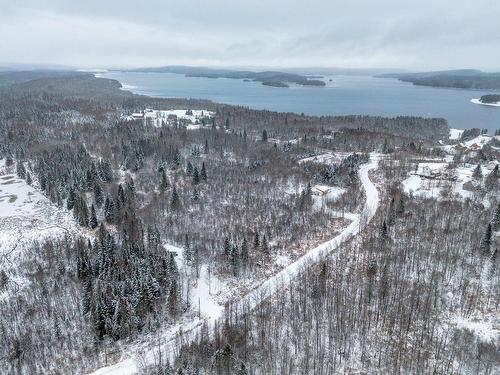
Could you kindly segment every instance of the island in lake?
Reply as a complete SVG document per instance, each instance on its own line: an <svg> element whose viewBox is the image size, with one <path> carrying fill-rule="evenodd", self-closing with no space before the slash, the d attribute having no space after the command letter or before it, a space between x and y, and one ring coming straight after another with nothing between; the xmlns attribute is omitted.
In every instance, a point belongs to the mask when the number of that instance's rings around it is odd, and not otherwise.
<svg viewBox="0 0 500 375"><path fill-rule="evenodd" d="M473 99L470 101L476 104L491 106L500 107L500 94L491 94L487 95L484 95L480 98L476 99Z"/></svg>
<svg viewBox="0 0 500 375"><path fill-rule="evenodd" d="M289 87L290 84L294 84L306 86L326 86L323 80L313 78L321 78L316 76L312 78L304 75L294 73L290 73L275 71L264 71L260 72L207 68L199 67L177 66L164 66L166 67L146 68L133 69L128 71L135 72L166 73L183 74L189 77L220 78L240 79L246 82L251 81L261 82L263 85L275 87Z"/></svg>
<svg viewBox="0 0 500 375"><path fill-rule="evenodd" d="M417 73L393 73L377 75L376 77L387 78L396 78L404 82L410 82L416 85L425 86L470 89L482 89L495 90L500 89L500 73L488 73L472 69L463 69L459 70L453 70L429 72Z"/></svg>
<svg viewBox="0 0 500 375"><path fill-rule="evenodd" d="M481 102L484 103L491 103L496 104L500 103L500 94L490 94L488 95L483 95L480 99Z"/></svg>

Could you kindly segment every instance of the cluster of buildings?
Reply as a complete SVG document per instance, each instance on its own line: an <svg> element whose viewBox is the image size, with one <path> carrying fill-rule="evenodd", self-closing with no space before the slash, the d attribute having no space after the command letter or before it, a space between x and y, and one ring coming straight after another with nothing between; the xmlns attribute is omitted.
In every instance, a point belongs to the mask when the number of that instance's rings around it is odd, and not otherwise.
<svg viewBox="0 0 500 375"><path fill-rule="evenodd" d="M144 110L139 112L135 112L129 115L122 115L122 119L126 121L143 120L146 124L150 124L157 127L160 127L164 125L177 125L181 124L190 125L208 124L209 120L214 116L214 112L206 110L177 109L167 110L156 110L147 108Z"/></svg>

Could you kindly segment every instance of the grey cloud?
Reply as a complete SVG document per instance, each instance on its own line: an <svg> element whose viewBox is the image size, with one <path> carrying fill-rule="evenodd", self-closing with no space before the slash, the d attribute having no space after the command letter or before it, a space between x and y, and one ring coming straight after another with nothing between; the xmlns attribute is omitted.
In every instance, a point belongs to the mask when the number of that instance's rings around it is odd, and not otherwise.
<svg viewBox="0 0 500 375"><path fill-rule="evenodd" d="M32 0L12 1L0 0L2 19L0 26L0 62L55 63L84 67L143 66L174 64L227 65L334 66L357 67L399 67L411 69L432 69L466 67L500 70L500 3L490 0L465 1L427 0L407 2L392 0L367 1L311 0L256 0L252 1L216 0L144 0L140 2L127 0Z"/></svg>

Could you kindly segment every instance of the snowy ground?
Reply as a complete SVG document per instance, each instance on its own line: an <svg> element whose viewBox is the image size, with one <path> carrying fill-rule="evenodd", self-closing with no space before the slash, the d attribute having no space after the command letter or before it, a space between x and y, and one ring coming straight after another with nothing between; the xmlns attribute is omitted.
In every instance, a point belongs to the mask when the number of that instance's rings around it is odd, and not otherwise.
<svg viewBox="0 0 500 375"><path fill-rule="evenodd" d="M371 161L360 168L359 175L367 197L363 211L360 215L353 215L351 224L344 229L341 233L332 239L316 247L250 292L239 301L231 306L232 311L241 309L245 306L252 308L256 307L264 300L288 285L290 281L297 277L307 268L319 262L334 251L338 249L341 244L350 239L361 231L374 215L379 205L379 192L369 177L369 172L378 166L378 155L372 155ZM217 322L223 311L213 307L214 302L208 294L208 302L206 277L197 288L196 292L192 294L193 298L202 298L207 305L203 310L205 318L180 323L159 334L158 341L162 343L162 358L171 358L176 352L179 345L178 338L182 331L182 341L186 343L195 339L205 324L210 329ZM93 375L128 375L137 373L140 369L140 365L146 363L153 363L159 357L159 352L151 348L144 348L142 352L129 353L129 357L114 365L102 368L96 371ZM182 254L182 249L174 248L178 254ZM178 261L182 263L182 255L178 255ZM287 258L280 261L287 262Z"/></svg>
<svg viewBox="0 0 500 375"><path fill-rule="evenodd" d="M448 169L448 164L453 161L453 157L457 152L456 145L446 145L441 147L448 155L442 159L436 159L419 163L417 170L410 173L409 177L402 181L404 191L408 194L412 193L413 195L426 198L436 198L440 199L445 188L451 187L451 192L453 196L464 199L469 198L473 198L473 190L478 186L491 171L496 163L495 161L481 165L483 180L476 180L472 178L473 171L478 165L468 164L460 164L452 169ZM468 149L469 152L475 152L481 149L491 141L493 137L489 135L480 135L470 140L459 144L463 150ZM450 129L450 139L458 140L463 131L455 129ZM486 197L482 202L486 206L490 205ZM464 190L464 183L467 188Z"/></svg>
<svg viewBox="0 0 500 375"><path fill-rule="evenodd" d="M409 177L402 181L404 191L408 194L424 198L435 198L440 199L443 189L448 186L451 186L451 191L454 196L464 199L473 197L473 192L469 190L464 189L464 184L469 183L473 185L480 184L471 177L477 165L468 164L459 166L451 170L447 169L448 163L444 162L426 163L419 163L417 171L410 173ZM484 177L491 172L484 164L481 168ZM429 170L434 173L436 177L430 177Z"/></svg>
<svg viewBox="0 0 500 375"><path fill-rule="evenodd" d="M318 185L314 185L316 186L312 186L313 198L313 208L314 212L323 210L328 203L336 201L341 196L347 191L342 188L334 186Z"/></svg>
<svg viewBox="0 0 500 375"><path fill-rule="evenodd" d="M474 334L474 335L479 341L487 343L497 343L500 339L500 317L496 315L492 316L483 316L479 319L467 318L460 316L455 317L451 319L451 323L456 325L456 328L468 331Z"/></svg>
<svg viewBox="0 0 500 375"><path fill-rule="evenodd" d="M23 250L25 246L35 241L41 241L48 238L54 238L77 233L79 229L73 218L66 210L62 209L51 203L48 199L32 186L27 185L26 180L19 179L15 173L15 166L5 167L5 160L0 160L0 268L9 273L15 273L16 265L23 257ZM18 285L22 280L17 280Z"/></svg>
<svg viewBox="0 0 500 375"><path fill-rule="evenodd" d="M183 287L182 295L189 296L190 304L195 312L196 312L203 318L211 318L216 319L221 317L224 309L223 304L218 302L217 296L226 291L227 288L225 283L210 272L207 264L200 267L198 278L194 278L194 283L190 276L193 271L191 267L187 266L183 256L183 248L167 244L164 247L169 251L173 252L177 254L175 258L178 269L184 275L183 279L187 281Z"/></svg>
<svg viewBox="0 0 500 375"><path fill-rule="evenodd" d="M465 146L469 148L473 145L475 144L481 147L481 148L489 142L492 138L491 136L487 135L481 135L477 137L464 143Z"/></svg>
<svg viewBox="0 0 500 375"><path fill-rule="evenodd" d="M471 99L471 102L475 104L483 105L487 106L500 107L500 102L494 103L484 103L480 101L480 98L473 98L475 99Z"/></svg>
<svg viewBox="0 0 500 375"><path fill-rule="evenodd" d="M320 164L331 163L339 163L346 158L352 154L353 153L335 152L337 153L331 152L327 152L329 153L326 153L309 157L298 160L299 164L308 162L312 162Z"/></svg>
<svg viewBox="0 0 500 375"><path fill-rule="evenodd" d="M464 130L450 128L450 134L449 139L452 140L456 140L460 139L464 131Z"/></svg>
<svg viewBox="0 0 500 375"><path fill-rule="evenodd" d="M464 149L468 149L471 151L476 151L479 149L484 147L493 137L489 135L481 135L468 141L462 143L457 143L460 147ZM449 154L452 155L456 153L456 144L449 145L441 146L441 150L442 149ZM495 136L496 139L499 139L499 136ZM451 137L450 136L450 140L453 140ZM458 138L454 140L458 141Z"/></svg>

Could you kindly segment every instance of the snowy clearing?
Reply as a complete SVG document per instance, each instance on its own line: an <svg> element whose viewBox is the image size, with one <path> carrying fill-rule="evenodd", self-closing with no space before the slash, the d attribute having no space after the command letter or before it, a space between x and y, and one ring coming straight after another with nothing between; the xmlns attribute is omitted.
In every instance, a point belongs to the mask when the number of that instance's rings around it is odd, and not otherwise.
<svg viewBox="0 0 500 375"><path fill-rule="evenodd" d="M5 160L0 160L0 267L9 274L18 286L22 285L25 281L17 277L16 273L18 265L24 258L24 248L34 242L39 242L49 238L56 238L74 234L80 231L72 216L65 210L58 207L50 202L46 197L33 187L28 185L25 180L19 178L14 174L15 166L5 167ZM9 289L3 292L8 293Z"/></svg>
<svg viewBox="0 0 500 375"><path fill-rule="evenodd" d="M447 169L447 163L419 163L417 171L410 174L402 183L405 193L424 198L440 198L443 188L447 185L451 185L453 195L459 196L463 199L472 198L472 191L463 188L465 183L474 187L475 182L472 177L473 172L476 167L475 165L470 165L460 166L450 170ZM481 168L484 176L489 172L487 167L483 166Z"/></svg>
<svg viewBox="0 0 500 375"><path fill-rule="evenodd" d="M218 303L215 297L221 292L225 291L226 287L225 283L212 274L206 265L201 265L199 273L199 278L196 278L194 286L190 281L181 287L184 287L183 295L189 296L190 304L196 312L205 318L217 318L221 317L224 310L223 304ZM191 267L187 266L185 261L183 248L168 244L164 246L167 250L177 254L175 258L179 272L183 273L186 281L190 279Z"/></svg>
<svg viewBox="0 0 500 375"><path fill-rule="evenodd" d="M449 139L452 140L456 140L460 139L464 131L464 130L450 128L450 134Z"/></svg>
<svg viewBox="0 0 500 375"><path fill-rule="evenodd" d="M314 212L323 210L328 203L336 201L341 196L347 191L342 188L335 186L319 185L315 185L311 188L313 196L313 208Z"/></svg>
<svg viewBox="0 0 500 375"><path fill-rule="evenodd" d="M5 160L0 160L0 254L5 256L6 252L13 255L13 251L19 248L21 243L26 243L55 235L63 235L67 233L75 233L78 228L72 216L67 212L51 203L46 197L33 187L28 185L25 180L19 178L14 174L15 166L5 167Z"/></svg>
<svg viewBox="0 0 500 375"><path fill-rule="evenodd" d="M374 215L379 205L379 192L369 177L369 172L377 167L379 159L378 155L371 155L370 162L361 166L359 176L367 197L363 210L361 215L355 215L352 222L338 235L332 239L316 247L250 292L239 301L231 306L231 311L237 311L246 307L255 308L263 301L286 286L306 269L321 261L334 251L338 249L340 245L358 234L369 222ZM162 358L168 358L172 359L179 344L177 340L178 334L182 332L182 339L184 343L195 340L205 323L211 333L211 328L217 321L218 311L212 309L209 304L209 308L204 308L208 315L213 314L210 318L192 321L185 325L176 325L161 335L161 342L163 343ZM144 352L131 354L135 358L127 358L117 364L99 369L92 374L96 375L126 375L138 373L141 364L154 362L159 353L151 348ZM200 292L206 293L206 286L202 286ZM182 252L177 248L177 253ZM197 292L194 296L200 296Z"/></svg>
<svg viewBox="0 0 500 375"><path fill-rule="evenodd" d="M313 156L305 158L298 160L299 165L300 164L310 162L321 164L332 163L339 163L345 159L353 153L341 152L332 153L334 152L328 152L330 153L326 153Z"/></svg>

